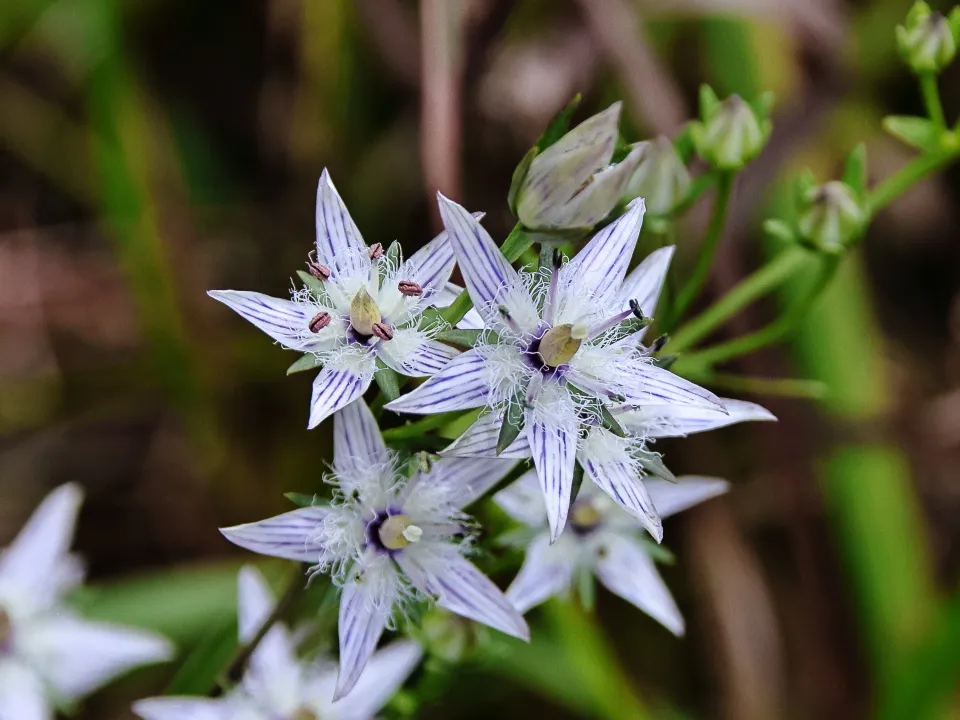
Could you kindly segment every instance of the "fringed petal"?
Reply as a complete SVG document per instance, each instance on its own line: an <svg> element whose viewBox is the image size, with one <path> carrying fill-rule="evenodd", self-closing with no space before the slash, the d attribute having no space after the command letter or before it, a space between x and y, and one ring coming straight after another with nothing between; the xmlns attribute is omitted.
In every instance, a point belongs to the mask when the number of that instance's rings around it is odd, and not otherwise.
<svg viewBox="0 0 960 720"><path fill-rule="evenodd" d="M413 391L389 403L385 407L391 411L415 414L431 414L480 407L486 405L489 391L488 370L486 358L476 350L471 350L457 356L442 370Z"/></svg>
<svg viewBox="0 0 960 720"><path fill-rule="evenodd" d="M576 558L563 543L551 545L549 534L544 534L537 537L528 547L524 562L517 576L506 591L507 597L520 612L524 613L553 596L565 593L571 586L576 565Z"/></svg>
<svg viewBox="0 0 960 720"><path fill-rule="evenodd" d="M665 518L680 512L700 503L726 493L731 488L727 481L719 478L700 476L681 476L675 484L659 479L651 479L647 481L647 488L661 516Z"/></svg>

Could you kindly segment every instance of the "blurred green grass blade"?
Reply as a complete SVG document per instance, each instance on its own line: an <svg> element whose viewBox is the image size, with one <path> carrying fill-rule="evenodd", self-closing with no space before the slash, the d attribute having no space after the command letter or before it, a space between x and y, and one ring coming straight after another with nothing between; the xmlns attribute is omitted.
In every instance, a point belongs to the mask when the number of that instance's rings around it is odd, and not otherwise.
<svg viewBox="0 0 960 720"><path fill-rule="evenodd" d="M167 695L206 695L216 683L220 673L234 655L238 645L236 621L229 621L219 625L213 625L207 630L193 649L180 664L174 677L166 691Z"/></svg>

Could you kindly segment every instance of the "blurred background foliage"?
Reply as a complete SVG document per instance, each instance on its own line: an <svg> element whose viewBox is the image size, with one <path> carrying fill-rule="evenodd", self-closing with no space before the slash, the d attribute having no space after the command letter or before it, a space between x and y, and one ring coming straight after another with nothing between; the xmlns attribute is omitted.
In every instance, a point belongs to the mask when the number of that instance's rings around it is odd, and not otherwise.
<svg viewBox="0 0 960 720"><path fill-rule="evenodd" d="M751 97L770 89L778 96L770 145L739 180L705 305L778 250L762 237L758 223L788 202L788 180L806 166L822 181L838 175L847 150L865 141L873 183L904 165L912 153L881 131L881 116L923 112L915 80L898 59L892 30L909 8L903 0L205 0L11 0L0 5L0 542L8 540L50 487L77 479L89 490L76 546L88 559L94 585L76 599L92 615L161 629L177 642L188 665L142 672L89 700L79 718L129 718L129 699L168 688L201 693L233 652L235 571L243 559L215 528L287 510L282 491L319 492L329 453L329 426L306 433L310 377L283 375L291 358L203 293L208 288L235 287L283 295L313 243L313 193L320 170L328 167L368 242L401 240L408 254L437 231L436 189L488 214L486 224L499 241L513 225L504 201L513 168L553 114L577 91L585 95L581 117L623 97L630 140L675 133L695 113L698 84ZM489 637L467 667L451 670L433 661L413 682L422 705L401 696L389 712L427 717L511 717L660 718L953 717L960 669L960 482L960 240L957 236L960 176L956 168L927 180L886 208L790 343L737 361L725 369L743 376L803 378L814 382L771 386L782 397L754 396L781 417L777 425L738 427L659 445L673 470L727 476L734 492L667 524L666 541L679 560L664 572L689 622L681 642L622 601L601 593L595 615L555 603L533 613L533 645ZM708 195L676 226L677 272L688 272L709 213ZM722 333L729 338L759 327L776 313L776 298L739 315ZM939 82L948 119L960 112L960 63ZM738 395L754 386L723 387L730 372L714 376L714 389ZM299 600L304 610L325 604L319 587ZM650 250L664 239L646 229L640 245ZM267 563L279 585L292 568ZM800 291L787 284L778 301Z"/></svg>

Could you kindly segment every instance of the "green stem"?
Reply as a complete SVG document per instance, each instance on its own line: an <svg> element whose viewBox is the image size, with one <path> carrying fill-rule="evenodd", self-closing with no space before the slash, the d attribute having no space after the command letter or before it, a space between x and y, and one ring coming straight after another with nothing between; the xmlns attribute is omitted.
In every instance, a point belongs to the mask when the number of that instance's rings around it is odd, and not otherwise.
<svg viewBox="0 0 960 720"><path fill-rule="evenodd" d="M431 430L441 427L459 417L461 413L457 411L444 413L429 416L419 421L402 426L381 431L384 439L388 443L416 438Z"/></svg>
<svg viewBox="0 0 960 720"><path fill-rule="evenodd" d="M919 76L919 82L924 104L929 118L941 128L946 129L946 121L939 94L937 84L936 75L929 73L925 73Z"/></svg>
<svg viewBox="0 0 960 720"><path fill-rule="evenodd" d="M766 378L714 372L709 370L701 373L691 373L687 378L700 384L707 384L716 389L770 396L795 398L816 399L821 399L825 397L828 391L827 385L819 380L788 378Z"/></svg>
<svg viewBox="0 0 960 720"><path fill-rule="evenodd" d="M728 172L723 172L717 178L717 195L710 221L703 239L695 268L687 283L678 294L672 315L674 325L700 293L712 267L718 243L722 236L728 214L733 185L734 175Z"/></svg>
<svg viewBox="0 0 960 720"><path fill-rule="evenodd" d="M898 171L877 185L870 194L867 205L871 219L880 210L907 191L915 184L927 176L932 174L960 156L960 148L943 152L922 155L914 159Z"/></svg>
<svg viewBox="0 0 960 720"><path fill-rule="evenodd" d="M809 252L799 247L792 247L782 252L772 261L746 278L733 288L723 297L698 316L682 326L672 339L670 345L670 352L678 352L690 347L708 335L717 327L756 299L773 290L786 278L793 274L808 261Z"/></svg>
<svg viewBox="0 0 960 720"><path fill-rule="evenodd" d="M680 358L673 367L675 371L683 375L683 367L708 367L722 363L753 352L787 338L798 326L818 299L832 278L839 262L839 256L825 256L818 275L810 289L775 321L755 332L705 349Z"/></svg>

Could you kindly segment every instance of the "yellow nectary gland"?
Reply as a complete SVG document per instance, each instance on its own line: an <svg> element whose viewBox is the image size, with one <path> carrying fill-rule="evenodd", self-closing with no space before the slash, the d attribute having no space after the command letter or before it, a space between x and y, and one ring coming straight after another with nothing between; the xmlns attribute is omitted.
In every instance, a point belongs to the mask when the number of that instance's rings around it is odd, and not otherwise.
<svg viewBox="0 0 960 720"><path fill-rule="evenodd" d="M350 309L350 324L356 332L366 336L373 335L373 326L381 321L381 314L375 300L370 295L364 286L356 295L351 302Z"/></svg>
<svg viewBox="0 0 960 720"><path fill-rule="evenodd" d="M572 526L576 529L583 531L588 531L594 528L600 523L602 518L596 507L591 503L587 501L575 502L571 510L570 521Z"/></svg>
<svg viewBox="0 0 960 720"><path fill-rule="evenodd" d="M0 647L2 647L10 638L12 634L12 622L8 613L2 608L0 608Z"/></svg>
<svg viewBox="0 0 960 720"><path fill-rule="evenodd" d="M290 718L290 720L319 720L319 717L312 711L306 708L302 707L296 710Z"/></svg>
<svg viewBox="0 0 960 720"><path fill-rule="evenodd" d="M573 357L582 344L585 334L580 328L570 324L563 324L554 327L547 331L541 338L538 350L540 356L545 365L552 367L556 367L567 364Z"/></svg>
<svg viewBox="0 0 960 720"><path fill-rule="evenodd" d="M414 524L408 516L402 515L393 515L384 520L380 526L378 532L380 540L384 547L390 550L399 550L407 547L410 543L419 541L422 534L422 529Z"/></svg>

